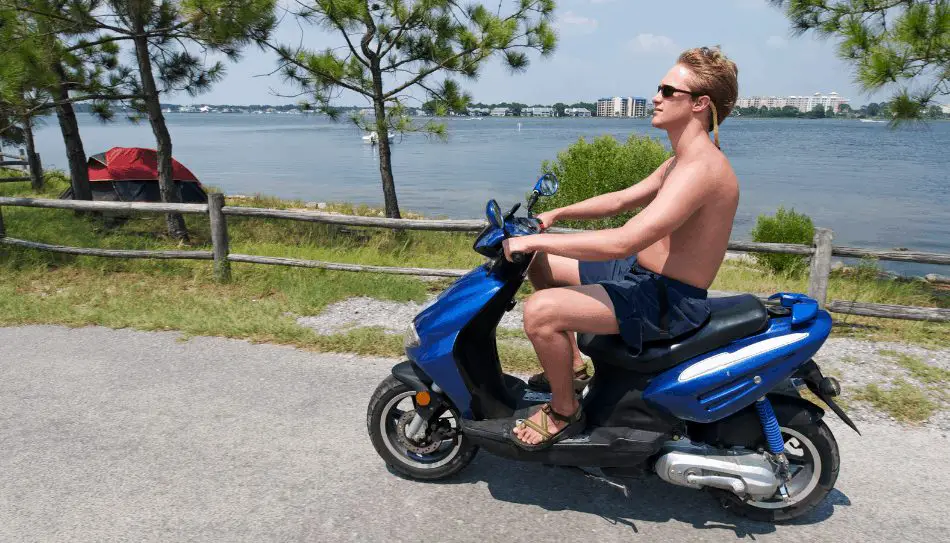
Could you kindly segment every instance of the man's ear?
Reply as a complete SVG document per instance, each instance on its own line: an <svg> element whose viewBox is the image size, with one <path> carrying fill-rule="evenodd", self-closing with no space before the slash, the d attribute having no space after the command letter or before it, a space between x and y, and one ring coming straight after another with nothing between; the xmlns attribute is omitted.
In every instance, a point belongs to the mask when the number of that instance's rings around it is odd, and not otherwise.
<svg viewBox="0 0 950 543"><path fill-rule="evenodd" d="M709 108L711 101L710 97L706 95L701 95L703 96L698 97L693 104L692 111L697 113Z"/></svg>

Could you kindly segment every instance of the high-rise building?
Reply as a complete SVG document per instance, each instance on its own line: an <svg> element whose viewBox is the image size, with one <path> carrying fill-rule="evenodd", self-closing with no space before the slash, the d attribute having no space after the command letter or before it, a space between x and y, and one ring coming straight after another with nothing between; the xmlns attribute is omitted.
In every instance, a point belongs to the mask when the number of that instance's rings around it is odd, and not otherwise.
<svg viewBox="0 0 950 543"><path fill-rule="evenodd" d="M613 97L611 98L602 98L597 101L597 107L596 116L601 117L614 117L619 116L622 108L621 99L620 97Z"/></svg>
<svg viewBox="0 0 950 543"><path fill-rule="evenodd" d="M836 113L838 112L841 105L849 102L849 99L840 97L835 91L827 95L820 93L815 93L810 96L767 97L763 96L755 96L737 99L736 103L736 107L747 108L751 107L756 108L767 107L770 109L780 109L787 106L793 107L797 109L801 112L809 112L817 105L823 105L827 111L829 109Z"/></svg>
<svg viewBox="0 0 950 543"><path fill-rule="evenodd" d="M647 100L646 98L638 97L634 97L633 100L633 117L646 117Z"/></svg>
<svg viewBox="0 0 950 543"><path fill-rule="evenodd" d="M639 97L611 97L609 98L602 98L597 101L597 117L642 117L646 115L646 99Z"/></svg>

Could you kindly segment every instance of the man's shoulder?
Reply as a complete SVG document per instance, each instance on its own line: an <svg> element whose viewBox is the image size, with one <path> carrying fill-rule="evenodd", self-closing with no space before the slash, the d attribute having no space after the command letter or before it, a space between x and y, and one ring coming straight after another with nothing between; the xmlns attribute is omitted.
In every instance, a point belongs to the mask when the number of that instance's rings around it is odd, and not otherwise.
<svg viewBox="0 0 950 543"><path fill-rule="evenodd" d="M725 155L717 149L695 156L688 164L683 164L684 168L689 170L694 176L698 176L709 182L718 181L729 183L736 183L736 177L733 169L729 161Z"/></svg>

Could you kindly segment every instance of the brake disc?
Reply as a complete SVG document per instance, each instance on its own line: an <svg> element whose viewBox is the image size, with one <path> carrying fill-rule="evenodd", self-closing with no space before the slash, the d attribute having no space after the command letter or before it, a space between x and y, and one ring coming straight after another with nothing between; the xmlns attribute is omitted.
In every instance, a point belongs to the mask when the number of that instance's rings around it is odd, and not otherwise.
<svg viewBox="0 0 950 543"><path fill-rule="evenodd" d="M396 428L396 437L400 444L404 446L407 450L416 454L425 455L431 454L437 450L441 444L441 441L432 442L427 438L423 442L418 442L410 438L406 434L406 429L413 419L415 415L415 411L406 411L399 419Z"/></svg>

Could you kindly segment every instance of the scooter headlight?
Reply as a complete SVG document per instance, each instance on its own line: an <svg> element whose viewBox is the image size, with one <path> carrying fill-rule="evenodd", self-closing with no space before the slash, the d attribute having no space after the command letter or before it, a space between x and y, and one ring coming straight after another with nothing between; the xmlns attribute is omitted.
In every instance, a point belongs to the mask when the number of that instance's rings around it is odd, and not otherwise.
<svg viewBox="0 0 950 543"><path fill-rule="evenodd" d="M404 348L408 350L408 349L415 348L420 346L421 342L415 327L414 322L410 322L404 336Z"/></svg>

